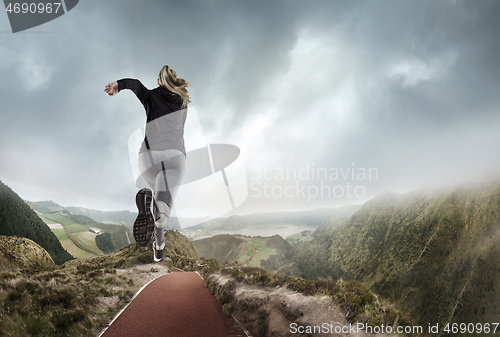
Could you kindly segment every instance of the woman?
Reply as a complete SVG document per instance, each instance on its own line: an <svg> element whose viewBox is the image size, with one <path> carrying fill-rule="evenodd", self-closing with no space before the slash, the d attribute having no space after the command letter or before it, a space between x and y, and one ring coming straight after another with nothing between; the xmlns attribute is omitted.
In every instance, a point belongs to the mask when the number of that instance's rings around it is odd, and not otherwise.
<svg viewBox="0 0 500 337"><path fill-rule="evenodd" d="M190 84L182 78L177 78L176 71L166 65L160 71L157 82L159 86L152 90L146 89L138 79L123 79L110 83L105 87L105 91L109 96L113 96L123 89L132 90L143 105L146 111L146 135L139 152L139 168L143 177L154 192L147 188L142 189L135 195L139 214L134 223L133 234L137 243L144 247L148 245L154 232L155 240L153 244L155 262L159 262L164 259L165 238L164 233L164 227L170 215L173 200L184 175L186 154L183 135L187 111L187 104L190 100L187 88ZM150 210L153 205L153 214Z"/></svg>

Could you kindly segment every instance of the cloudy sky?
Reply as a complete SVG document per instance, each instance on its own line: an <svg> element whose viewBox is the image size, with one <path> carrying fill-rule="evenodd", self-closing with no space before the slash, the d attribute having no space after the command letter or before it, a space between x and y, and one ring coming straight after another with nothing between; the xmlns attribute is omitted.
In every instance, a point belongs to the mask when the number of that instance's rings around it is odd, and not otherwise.
<svg viewBox="0 0 500 337"><path fill-rule="evenodd" d="M306 209L363 202L386 190L404 192L426 185L468 181L500 171L500 4L497 0L363 1L104 1L84 0L62 17L32 29L13 34L6 13L0 15L0 143L0 179L26 200L52 200L64 206L78 206L103 210L135 210L135 186L129 158L128 138L146 121L141 103L127 90L110 99L103 91L105 84L124 77L139 78L147 88L154 88L159 70L167 63L191 84L190 93L206 142L238 145L247 175L248 197L234 213Z"/></svg>

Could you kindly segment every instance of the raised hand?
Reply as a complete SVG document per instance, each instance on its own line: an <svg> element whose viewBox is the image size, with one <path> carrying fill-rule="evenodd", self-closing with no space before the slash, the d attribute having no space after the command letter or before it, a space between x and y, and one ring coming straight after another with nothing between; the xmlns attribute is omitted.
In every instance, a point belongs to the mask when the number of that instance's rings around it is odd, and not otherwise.
<svg viewBox="0 0 500 337"><path fill-rule="evenodd" d="M104 90L110 97L117 94L118 92L118 83L116 82L112 82L107 85L106 85Z"/></svg>

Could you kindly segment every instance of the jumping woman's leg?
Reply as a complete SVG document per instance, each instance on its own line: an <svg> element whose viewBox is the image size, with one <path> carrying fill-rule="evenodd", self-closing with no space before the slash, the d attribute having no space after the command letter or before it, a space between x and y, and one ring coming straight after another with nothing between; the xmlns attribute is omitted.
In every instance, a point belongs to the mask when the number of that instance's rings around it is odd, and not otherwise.
<svg viewBox="0 0 500 337"><path fill-rule="evenodd" d="M157 172L158 174L159 169L154 161L152 154L150 150L140 153L138 157L138 167L141 174L144 179L151 190L155 190Z"/></svg>
<svg viewBox="0 0 500 337"><path fill-rule="evenodd" d="M164 236L164 229L170 215L172 206L183 177L185 169L185 155L180 151L170 149L155 154L155 161L161 158L161 171L156 175L155 194L155 198L157 209L155 226L156 224L155 232L156 248L160 250L164 248L165 241Z"/></svg>

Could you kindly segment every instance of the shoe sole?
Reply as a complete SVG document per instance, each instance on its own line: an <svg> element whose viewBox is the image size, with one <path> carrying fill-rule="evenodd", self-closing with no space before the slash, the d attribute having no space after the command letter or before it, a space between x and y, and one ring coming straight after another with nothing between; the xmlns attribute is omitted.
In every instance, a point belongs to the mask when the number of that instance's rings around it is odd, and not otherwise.
<svg viewBox="0 0 500 337"><path fill-rule="evenodd" d="M154 230L155 226L153 216L151 212L152 193L150 189L144 188L137 193L136 198L136 203L138 210L138 215L134 223L133 230L134 239L139 246L146 247L149 243L152 237Z"/></svg>

